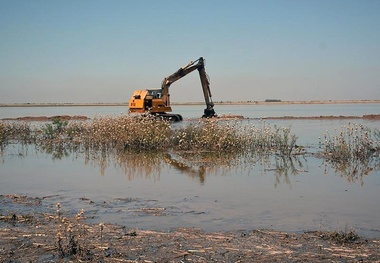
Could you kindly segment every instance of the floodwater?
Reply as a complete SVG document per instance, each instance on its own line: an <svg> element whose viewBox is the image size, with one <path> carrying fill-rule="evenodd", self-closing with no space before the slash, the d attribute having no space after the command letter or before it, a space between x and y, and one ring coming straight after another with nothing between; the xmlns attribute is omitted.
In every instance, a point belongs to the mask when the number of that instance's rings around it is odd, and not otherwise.
<svg viewBox="0 0 380 263"><path fill-rule="evenodd" d="M145 155L127 153L121 156L86 156L81 153L67 153L60 155L45 152L30 146L11 144L0 154L0 195L15 194L44 197L43 202L54 211L56 202L60 202L63 210L76 214L82 207L92 222L115 222L130 228L168 230L178 227L198 227L208 231L268 228L285 231L326 230L356 230L362 235L370 237L380 237L380 175L379 166L368 174L351 175L352 167L337 167L311 155L299 156L289 160L273 156L269 160L249 157L237 157L231 162L224 162L216 158L216 166L205 166L184 160L174 153ZM326 130L333 134L350 122L362 124L372 128L380 128L380 122L360 119L290 120L260 120L261 117L342 115L349 116L361 116L367 114L380 114L380 104L337 104L333 105L229 105L214 107L218 114L238 114L251 118L247 121L258 127L264 123L290 127L292 132L298 136L298 144L307 147L307 151L317 152L319 139ZM125 107L95 107L0 108L0 118L28 116L80 115L92 117L126 114ZM185 120L202 115L203 106L175 106L174 111L183 115ZM14 207L1 205L0 213L6 213ZM176 165L185 162L186 167Z"/></svg>

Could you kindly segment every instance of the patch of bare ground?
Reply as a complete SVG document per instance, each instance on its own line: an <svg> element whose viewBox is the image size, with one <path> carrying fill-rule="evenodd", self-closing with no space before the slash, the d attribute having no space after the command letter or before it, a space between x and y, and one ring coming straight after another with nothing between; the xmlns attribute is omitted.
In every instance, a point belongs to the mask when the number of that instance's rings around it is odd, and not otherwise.
<svg viewBox="0 0 380 263"><path fill-rule="evenodd" d="M380 120L380 114L371 114L369 115L363 115L364 120L365 119L374 120Z"/></svg>
<svg viewBox="0 0 380 263"><path fill-rule="evenodd" d="M208 233L198 229L190 228L180 228L170 232L139 230L111 224L87 224L81 212L75 217L66 217L58 211L55 213L16 214L2 215L0 219L0 262L155 262L327 262L380 262L380 240L373 239L365 240L355 236L343 239L333 233L319 231L302 233L290 233L268 230L264 230L221 232ZM36 206L36 198L9 195L1 197L20 203L32 202Z"/></svg>

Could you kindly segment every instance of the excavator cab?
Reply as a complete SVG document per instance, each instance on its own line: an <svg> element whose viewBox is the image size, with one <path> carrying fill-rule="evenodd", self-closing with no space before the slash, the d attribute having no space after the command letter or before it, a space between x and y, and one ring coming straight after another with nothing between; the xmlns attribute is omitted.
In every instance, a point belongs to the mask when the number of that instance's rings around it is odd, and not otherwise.
<svg viewBox="0 0 380 263"><path fill-rule="evenodd" d="M161 92L160 88L155 90L136 90L132 96L129 102L129 112L134 113L148 113L148 112L153 114L167 112L171 112L172 110L170 106L166 106L161 96Z"/></svg>

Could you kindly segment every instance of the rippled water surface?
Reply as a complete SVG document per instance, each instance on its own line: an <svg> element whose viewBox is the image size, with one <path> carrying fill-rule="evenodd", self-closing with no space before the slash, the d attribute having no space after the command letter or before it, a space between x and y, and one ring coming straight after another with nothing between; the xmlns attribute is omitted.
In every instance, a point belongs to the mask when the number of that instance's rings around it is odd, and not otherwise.
<svg viewBox="0 0 380 263"><path fill-rule="evenodd" d="M204 165L184 159L175 153L143 154L126 153L122 155L90 156L80 153L57 154L44 152L30 145L9 144L0 156L0 194L18 194L45 197L44 202L54 207L55 202L60 202L63 208L74 213L84 208L94 222L114 222L133 228L158 229L169 229L177 227L200 227L208 231L265 228L270 228L287 231L354 229L363 235L380 237L380 172L376 169L369 173L350 176L353 167L338 168L310 155L300 156L289 159L283 159L277 156L266 158L247 156L233 157L224 162L220 154L214 161L215 165ZM344 105L295 105L225 106L215 107L218 113L240 114L252 118L271 116L300 116L380 114L379 104ZM319 139L327 129L332 132L353 121L374 128L380 128L380 121L334 119L330 120L268 120L250 119L252 125L259 126L264 122L288 127L299 137L298 144L305 146L311 152L317 152ZM121 107L101 107L27 108L0 108L0 118L27 116L84 115L91 117L103 115L120 115L127 110ZM187 118L194 118L202 114L203 106L177 106L173 109Z"/></svg>

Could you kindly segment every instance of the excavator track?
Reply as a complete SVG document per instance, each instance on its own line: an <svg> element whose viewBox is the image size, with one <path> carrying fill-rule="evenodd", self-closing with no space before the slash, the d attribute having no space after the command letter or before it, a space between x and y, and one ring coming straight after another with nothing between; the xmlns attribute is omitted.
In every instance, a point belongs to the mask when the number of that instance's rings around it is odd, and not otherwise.
<svg viewBox="0 0 380 263"><path fill-rule="evenodd" d="M169 121L175 122L179 122L183 120L183 117L179 114L162 113L156 113L158 114L154 114L154 115L162 118Z"/></svg>

